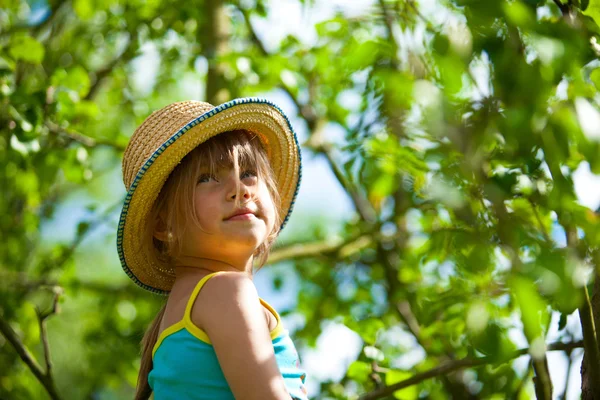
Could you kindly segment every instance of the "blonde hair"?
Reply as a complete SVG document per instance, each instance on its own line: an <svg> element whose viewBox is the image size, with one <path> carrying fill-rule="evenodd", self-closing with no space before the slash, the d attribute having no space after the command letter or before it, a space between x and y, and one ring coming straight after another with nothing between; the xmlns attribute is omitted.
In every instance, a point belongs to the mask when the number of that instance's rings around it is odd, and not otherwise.
<svg viewBox="0 0 600 400"><path fill-rule="evenodd" d="M151 254L156 264L167 266L172 264L181 251L182 244L181 240L190 221L201 227L196 213L194 196L196 183L200 174L208 169L211 175L220 168L233 168L238 176L241 170L249 169L255 172L258 180L265 182L275 209L274 227L264 242L260 244L255 254L259 261L257 267L261 268L266 263L270 249L279 232L282 221L281 200L267 155L257 135L244 130L236 130L219 134L203 143L184 157L181 162L171 173L161 190L150 211L149 222L144 233L144 241L152 250ZM142 355L135 400L147 400L152 392L148 384L147 377L152 368L152 350L156 342L160 323L164 314L166 304L161 309L147 330L142 341ZM168 240L164 241L154 237L158 229L168 234ZM240 199L238 185L238 194L235 199L238 203Z"/></svg>

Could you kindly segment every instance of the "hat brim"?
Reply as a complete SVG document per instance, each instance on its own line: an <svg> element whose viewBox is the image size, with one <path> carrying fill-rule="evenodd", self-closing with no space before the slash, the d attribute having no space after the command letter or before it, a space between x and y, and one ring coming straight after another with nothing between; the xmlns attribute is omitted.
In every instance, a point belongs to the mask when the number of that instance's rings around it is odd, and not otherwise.
<svg viewBox="0 0 600 400"><path fill-rule="evenodd" d="M299 188L301 177L301 158L300 149L296 135L288 119L279 107L267 100L255 98L243 98L225 103L195 118L173 134L168 140L161 144L138 171L127 193L121 213L117 234L117 248L122 267L129 277L139 286L154 293L165 295L169 293L175 279L174 270L168 266L156 265L143 242L151 208L167 178L180 161L192 150L210 138L223 132L240 129L249 131L257 135L265 147L281 197L283 222L281 228L285 226L291 213Z"/></svg>

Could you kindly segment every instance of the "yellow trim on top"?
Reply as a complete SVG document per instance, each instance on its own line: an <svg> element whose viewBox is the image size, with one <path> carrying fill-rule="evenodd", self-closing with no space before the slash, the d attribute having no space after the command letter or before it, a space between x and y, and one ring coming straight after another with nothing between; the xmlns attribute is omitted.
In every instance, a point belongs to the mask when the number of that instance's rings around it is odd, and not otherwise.
<svg viewBox="0 0 600 400"><path fill-rule="evenodd" d="M196 285L189 298L187 303L184 315L184 320L188 319L191 323L190 314L191 316L191 311L197 296L199 292L206 282L211 278L223 272L224 271L219 271L207 275L202 278Z"/></svg>
<svg viewBox="0 0 600 400"><path fill-rule="evenodd" d="M271 313L273 315L274 315L277 321L276 327L270 333L271 339L275 339L283 330L283 328L280 317L276 310L269 304L264 300L261 298L259 298L262 305L268 309Z"/></svg>
<svg viewBox="0 0 600 400"><path fill-rule="evenodd" d="M200 290L209 279L219 274L224 271L220 271L206 275L198 282L188 300L183 319L162 331L157 340L152 352L152 357L153 357L158 348L165 338L184 328L188 330L188 332L201 341L212 346L212 343L206 332L194 324L191 319L191 311L196 298ZM276 338L283 332L283 328L280 317L276 310L262 298L259 299L262 305L277 319L277 326L269 333L272 340Z"/></svg>
<svg viewBox="0 0 600 400"><path fill-rule="evenodd" d="M189 298L184 315L183 321L184 321L186 327L190 333L198 339L208 344L212 344L207 334L201 329L194 324L191 319L191 311L193 307L194 303L199 292L206 282L211 278L219 274L224 271L219 271L207 275L199 281Z"/></svg>
<svg viewBox="0 0 600 400"><path fill-rule="evenodd" d="M186 328L189 332L191 334L198 339L203 342L212 346L212 343L210 339L206 333L200 328L194 324L190 321L187 325L186 323Z"/></svg>
<svg viewBox="0 0 600 400"><path fill-rule="evenodd" d="M180 320L180 321L174 324L163 330L159 336L155 345L153 348L152 354L152 358L153 358L156 351L165 338L170 335L186 327L183 320Z"/></svg>

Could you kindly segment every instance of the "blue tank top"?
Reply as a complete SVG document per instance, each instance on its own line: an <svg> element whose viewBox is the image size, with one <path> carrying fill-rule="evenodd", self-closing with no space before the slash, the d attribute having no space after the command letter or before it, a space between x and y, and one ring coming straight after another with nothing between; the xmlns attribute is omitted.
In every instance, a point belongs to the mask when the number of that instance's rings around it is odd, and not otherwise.
<svg viewBox="0 0 600 400"><path fill-rule="evenodd" d="M227 383L210 340L205 332L192 323L191 316L191 309L200 290L207 281L219 272L205 276L200 280L194 289L188 301L183 319L165 329L158 338L153 350L153 368L148 376L148 382L154 393L154 400L183 400L220 400L235 399ZM295 400L308 400L305 385L306 374L300 368L298 354L287 330L284 329L279 314L261 298L260 302L277 318L277 326L271 333L272 342L277 363L291 398Z"/></svg>

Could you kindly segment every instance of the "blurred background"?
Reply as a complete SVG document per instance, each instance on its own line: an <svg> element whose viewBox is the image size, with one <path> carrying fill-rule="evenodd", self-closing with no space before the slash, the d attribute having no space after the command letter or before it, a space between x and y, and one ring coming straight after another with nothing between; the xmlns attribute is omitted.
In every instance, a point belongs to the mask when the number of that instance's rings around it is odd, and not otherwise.
<svg viewBox="0 0 600 400"><path fill-rule="evenodd" d="M533 399L600 399L600 338L594 330L600 325L599 243L600 169L600 0L286 0L192 1L130 0L0 0L0 399L131 399L139 365L139 341L165 299L140 289L123 274L116 250L116 228L125 191L121 174L121 156L134 129L154 110L175 101L194 99L219 104L237 97L260 96L277 103L291 119L303 149L303 179L296 207L266 266L254 277L260 295L277 309L295 341L308 376L309 396L320 399Z"/></svg>

